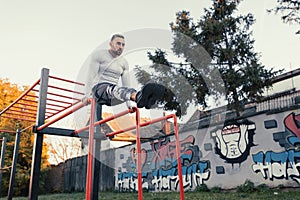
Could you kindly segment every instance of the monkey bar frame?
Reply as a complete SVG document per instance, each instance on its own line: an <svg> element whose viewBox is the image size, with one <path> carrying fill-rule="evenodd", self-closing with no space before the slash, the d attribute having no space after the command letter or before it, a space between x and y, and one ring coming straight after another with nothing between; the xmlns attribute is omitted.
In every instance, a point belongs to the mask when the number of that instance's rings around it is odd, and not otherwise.
<svg viewBox="0 0 300 200"><path fill-rule="evenodd" d="M94 182L99 180L93 180L93 165L94 157L93 152L95 152L94 139L98 138L94 135L95 131L95 126L102 124L120 117L131 113L135 113L135 121L136 125L106 134L106 137L111 137L135 129L136 131L137 166L138 180L138 199L143 200L142 179L141 146L141 137L140 128L155 123L172 118L174 121L174 129L176 144L176 151L178 167L178 172L180 195L180 199L184 200L184 193L180 152L180 146L177 119L176 115L172 114L140 124L140 111L136 108L129 109L112 116L99 121L95 122L95 112L96 102L92 97L86 101L81 101L80 98L75 98L67 95L63 95L53 92L48 91L49 88L84 96L84 93L49 84L49 79L53 79L77 85L84 86L84 84L77 82L49 75L49 69L43 68L41 71L41 78L38 80L19 97L5 109L0 112L1 117L30 122L33 123L19 132L21 132L33 127L33 132L36 132L35 136L33 154L31 174L28 199L38 199L38 182L40 171L41 160L43 140L43 134L61 135L64 136L78 137L79 133L89 130L88 143L88 160L87 167L86 190L86 200L98 199L98 195L93 195L93 191L98 193L98 188L93 188ZM49 127L49 126L89 104L91 107L90 124L87 126L77 130L73 130ZM33 117L34 111L36 111L36 117ZM50 99L48 95L55 97ZM11 132L8 130L1 130L7 132ZM61 98L59 100L54 98Z"/></svg>

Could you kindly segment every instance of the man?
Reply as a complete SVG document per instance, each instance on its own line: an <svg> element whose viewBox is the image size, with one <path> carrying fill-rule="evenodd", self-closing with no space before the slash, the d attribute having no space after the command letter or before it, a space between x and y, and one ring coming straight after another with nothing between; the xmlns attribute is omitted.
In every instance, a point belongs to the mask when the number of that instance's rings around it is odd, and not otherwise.
<svg viewBox="0 0 300 200"><path fill-rule="evenodd" d="M162 100L165 90L163 86L153 83L149 83L144 86L141 91L138 92L134 89L129 87L130 82L129 77L129 68L128 63L125 58L121 57L125 46L125 39L123 35L118 34L114 34L111 38L109 45L111 47L108 49L97 49L90 55L88 65L88 79L86 82L87 88L91 88L92 88L92 94L95 98L97 102L97 120L103 119L101 117L102 105L106 105L110 106L119 104L123 102L127 103L128 108L132 108L132 101L136 102L139 108L145 107L145 108L149 109L155 104L157 100ZM121 77L122 85L121 87L117 85ZM86 91L90 93L89 89Z"/></svg>

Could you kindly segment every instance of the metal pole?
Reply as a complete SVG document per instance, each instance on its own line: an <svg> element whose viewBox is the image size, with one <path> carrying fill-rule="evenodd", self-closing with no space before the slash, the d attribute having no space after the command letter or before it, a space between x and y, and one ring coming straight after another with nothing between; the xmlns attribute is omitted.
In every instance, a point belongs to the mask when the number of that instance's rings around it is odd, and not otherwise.
<svg viewBox="0 0 300 200"><path fill-rule="evenodd" d="M13 157L11 173L10 178L8 194L8 200L11 200L13 196L13 187L15 180L16 167L18 158L18 154L20 139L20 134L21 134L20 130L17 130L15 138L14 152Z"/></svg>
<svg viewBox="0 0 300 200"><path fill-rule="evenodd" d="M96 105L95 99L91 99L91 105L90 124L89 130L88 149L88 155L87 166L86 185L86 200L92 200L92 194L93 190L92 186L93 182L93 176L92 178L93 172L93 159L94 141L94 125L95 107L95 103Z"/></svg>
<svg viewBox="0 0 300 200"><path fill-rule="evenodd" d="M96 139L94 141L94 150L93 155L94 153L93 168L93 172L92 174L93 178L92 189L93 193L92 198L94 200L98 200L99 187L99 183L100 175L99 177L100 165L100 157L101 141ZM95 132L98 133L99 135L99 132Z"/></svg>
<svg viewBox="0 0 300 200"><path fill-rule="evenodd" d="M32 200L36 200L38 199L39 177L40 173L41 161L43 142L43 134L37 134L36 132L35 137L33 151L32 163L29 190L29 194L28 199ZM49 69L43 68L41 71L41 75L39 93L38 105L36 123L37 126L42 126L40 125L44 124L45 119L46 105L47 97L47 93L49 77Z"/></svg>
<svg viewBox="0 0 300 200"><path fill-rule="evenodd" d="M136 115L136 134L137 136L136 140L137 156L137 162L138 180L138 200L142 200L143 198L142 180L142 170L141 153L141 148L140 131L140 118L139 111L136 107L135 109Z"/></svg>
<svg viewBox="0 0 300 200"><path fill-rule="evenodd" d="M98 200L99 187L100 177L100 158L101 144L101 140L97 139L95 139L94 142L94 148L93 152L94 156L93 171L93 195L92 199L94 200ZM96 110L95 112L96 120L98 121L102 120L102 105L96 103L95 110ZM95 126L96 130L96 135L100 135L104 133L101 133L101 125L97 125L99 126Z"/></svg>
<svg viewBox="0 0 300 200"><path fill-rule="evenodd" d="M184 194L183 180L182 175L182 167L181 163L180 148L180 142L178 128L177 118L176 115L173 115L174 123L174 128L176 144L177 163L178 171L179 184L180 192L180 200L184 200L185 199Z"/></svg>
<svg viewBox="0 0 300 200"><path fill-rule="evenodd" d="M0 171L0 194L1 192L2 187L1 189L2 182L2 168L4 167L4 163L5 159L4 161L5 155L4 157L5 153L6 145L7 138L5 137L3 137L2 142L1 152L0 165L1 170Z"/></svg>

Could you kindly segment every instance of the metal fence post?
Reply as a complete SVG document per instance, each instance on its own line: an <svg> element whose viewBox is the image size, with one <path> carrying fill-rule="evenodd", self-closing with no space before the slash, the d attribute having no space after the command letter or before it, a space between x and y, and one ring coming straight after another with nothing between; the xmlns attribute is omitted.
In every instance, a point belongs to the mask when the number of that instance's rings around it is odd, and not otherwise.
<svg viewBox="0 0 300 200"><path fill-rule="evenodd" d="M12 165L10 178L8 194L8 200L11 200L13 196L13 187L15 180L16 167L18 158L18 154L20 139L20 134L21 134L20 130L17 130L15 138L15 142L14 149Z"/></svg>
<svg viewBox="0 0 300 200"><path fill-rule="evenodd" d="M28 199L32 200L36 200L38 199L39 179L40 173L41 159L43 143L43 134L40 134L36 133L35 136L33 151L32 163L29 190L29 194ZM46 107L47 93L49 77L49 69L43 68L41 72L40 86L39 91L38 108L37 112L36 125L40 127L43 123L44 125Z"/></svg>
<svg viewBox="0 0 300 200"><path fill-rule="evenodd" d="M1 188L2 182L2 170L4 166L4 163L5 159L4 161L5 155L4 157L5 153L6 145L7 138L5 137L3 137L2 140L1 152L0 165L0 170L1 168L0 173L0 194L1 192L2 186Z"/></svg>

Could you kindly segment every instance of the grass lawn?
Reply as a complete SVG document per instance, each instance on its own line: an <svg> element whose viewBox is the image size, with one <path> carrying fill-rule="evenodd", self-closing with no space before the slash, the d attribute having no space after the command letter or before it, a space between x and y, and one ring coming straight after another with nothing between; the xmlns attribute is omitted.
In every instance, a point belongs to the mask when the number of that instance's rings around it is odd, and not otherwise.
<svg viewBox="0 0 300 200"><path fill-rule="evenodd" d="M227 191L209 192L185 192L185 200L202 200L200 199L209 200L224 200L229 199L227 200L238 199L257 199L261 200L266 199L266 200L273 199L285 199L289 200L298 199L300 200L300 189L296 190L284 190L266 189L262 191L248 192L231 192ZM130 193L108 192L100 192L99 195L99 200L133 200L138 199L137 193ZM68 200L79 200L85 199L85 193L60 193L62 194L40 195L38 200L61 200L59 199ZM180 198L179 193L173 192L153 193L147 192L143 192L143 200L179 200ZM27 200L27 197L15 197L14 200ZM0 200L8 199L6 198L0 198Z"/></svg>

